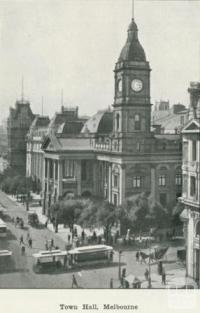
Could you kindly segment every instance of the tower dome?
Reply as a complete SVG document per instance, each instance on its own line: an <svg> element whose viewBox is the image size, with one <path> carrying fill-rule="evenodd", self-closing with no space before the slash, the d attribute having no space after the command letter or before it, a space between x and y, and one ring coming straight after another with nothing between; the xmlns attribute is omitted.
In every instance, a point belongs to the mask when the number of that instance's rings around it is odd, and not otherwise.
<svg viewBox="0 0 200 313"><path fill-rule="evenodd" d="M146 60L145 52L138 39L138 28L133 18L128 28L128 35L127 40L120 54L118 61L141 61L145 62Z"/></svg>

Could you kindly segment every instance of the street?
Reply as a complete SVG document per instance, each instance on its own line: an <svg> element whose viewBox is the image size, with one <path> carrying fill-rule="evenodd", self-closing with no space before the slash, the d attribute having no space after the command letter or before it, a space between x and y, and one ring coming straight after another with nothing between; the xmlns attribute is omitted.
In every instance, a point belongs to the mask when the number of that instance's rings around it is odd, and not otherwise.
<svg viewBox="0 0 200 313"><path fill-rule="evenodd" d="M8 249L13 252L12 259L12 264L8 270L4 271L1 268L0 275L0 288L71 288L72 282L72 272L40 274L35 273L33 269L34 261L32 254L41 250L45 250L45 244L46 240L54 240L55 246L57 246L64 251L66 242L57 234L46 228L42 225L38 228L34 228L28 225L27 218L28 214L23 206L14 202L4 193L0 190L0 202L7 211L5 221L8 227L8 233L6 238L0 238L0 250ZM112 278L114 288L119 288L120 284L118 277L118 266L119 256L117 251L115 251L113 264L107 267L99 267L83 269L80 271L74 271L80 288L109 288L110 279ZM128 249L127 251L123 251L121 257L121 268L126 268L127 275L132 274L143 279L145 270L149 265L137 263L135 255L137 252L132 249ZM167 257L165 267L167 271L179 269L183 269L183 266L177 262L176 252L178 247L170 247L167 253ZM17 227L11 222L11 218L19 216L25 221L25 229L23 230ZM21 235L23 235L26 251L25 256L21 255L20 240ZM26 239L28 230L33 240L33 245L30 249ZM157 274L157 264L151 266L151 274ZM147 253L148 253L148 249L141 250Z"/></svg>

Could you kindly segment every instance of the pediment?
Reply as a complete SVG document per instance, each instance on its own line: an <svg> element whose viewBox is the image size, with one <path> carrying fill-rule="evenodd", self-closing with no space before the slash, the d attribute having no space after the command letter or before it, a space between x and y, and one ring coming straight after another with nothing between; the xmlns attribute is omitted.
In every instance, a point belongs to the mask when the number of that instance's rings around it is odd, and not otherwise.
<svg viewBox="0 0 200 313"><path fill-rule="evenodd" d="M198 121L194 120L191 121L183 128L182 133L186 133L200 131L200 123Z"/></svg>

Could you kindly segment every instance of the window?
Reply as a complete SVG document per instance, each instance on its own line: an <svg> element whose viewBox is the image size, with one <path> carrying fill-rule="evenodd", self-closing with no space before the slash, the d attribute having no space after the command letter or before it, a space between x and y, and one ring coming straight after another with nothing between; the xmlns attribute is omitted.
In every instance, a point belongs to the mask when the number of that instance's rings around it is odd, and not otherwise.
<svg viewBox="0 0 200 313"><path fill-rule="evenodd" d="M115 206L119 205L118 204L118 198L117 194L114 194L113 197L113 201Z"/></svg>
<svg viewBox="0 0 200 313"><path fill-rule="evenodd" d="M175 183L177 186L181 186L182 184L182 174L176 174L175 179Z"/></svg>
<svg viewBox="0 0 200 313"><path fill-rule="evenodd" d="M194 176L193 176L191 177L190 178L190 195L193 196L196 194L196 180Z"/></svg>
<svg viewBox="0 0 200 313"><path fill-rule="evenodd" d="M82 160L81 163L81 175L82 181L85 181L87 178L87 162L84 160Z"/></svg>
<svg viewBox="0 0 200 313"><path fill-rule="evenodd" d="M118 112L116 115L116 130L119 130L119 123L120 117Z"/></svg>
<svg viewBox="0 0 200 313"><path fill-rule="evenodd" d="M184 125L184 116L180 116L180 124L183 125Z"/></svg>
<svg viewBox="0 0 200 313"><path fill-rule="evenodd" d="M55 164L55 178L57 181L58 177L58 162L56 159Z"/></svg>
<svg viewBox="0 0 200 313"><path fill-rule="evenodd" d="M114 177L114 187L117 188L118 186L118 175L115 174Z"/></svg>
<svg viewBox="0 0 200 313"><path fill-rule="evenodd" d="M196 141L192 141L192 161L196 161L196 153L197 155L196 151L197 153L196 144L197 142Z"/></svg>
<svg viewBox="0 0 200 313"><path fill-rule="evenodd" d="M166 193L161 193L160 196L160 204L165 207L167 203L167 197Z"/></svg>
<svg viewBox="0 0 200 313"><path fill-rule="evenodd" d="M74 177L74 160L64 160L64 172L63 170L64 175L62 176L67 177Z"/></svg>
<svg viewBox="0 0 200 313"><path fill-rule="evenodd" d="M196 226L196 236L199 236L200 234L200 222L199 220Z"/></svg>
<svg viewBox="0 0 200 313"><path fill-rule="evenodd" d="M134 177L133 178L133 187L136 188L140 188L141 186L141 176L136 176Z"/></svg>
<svg viewBox="0 0 200 313"><path fill-rule="evenodd" d="M53 161L51 160L49 160L49 178L52 179L53 177Z"/></svg>
<svg viewBox="0 0 200 313"><path fill-rule="evenodd" d="M141 130L141 119L139 114L136 114L134 119L135 123L135 130Z"/></svg>
<svg viewBox="0 0 200 313"><path fill-rule="evenodd" d="M184 161L188 161L188 142L183 142L183 159Z"/></svg>
<svg viewBox="0 0 200 313"><path fill-rule="evenodd" d="M166 186L166 175L163 174L159 176L159 186Z"/></svg>

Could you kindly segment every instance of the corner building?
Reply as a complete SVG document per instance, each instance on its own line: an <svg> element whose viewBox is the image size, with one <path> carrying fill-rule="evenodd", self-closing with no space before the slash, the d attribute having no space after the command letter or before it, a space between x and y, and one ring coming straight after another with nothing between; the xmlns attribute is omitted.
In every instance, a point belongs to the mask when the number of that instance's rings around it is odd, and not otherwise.
<svg viewBox="0 0 200 313"><path fill-rule="evenodd" d="M150 88L150 74L151 70L143 48L139 42L137 26L133 18L128 28L128 36L114 69L114 97L113 110L99 111L85 123L80 132L75 134L67 133L47 138L43 145L44 152L45 174L43 187L45 211L52 202L68 193L73 193L77 195L93 195L102 197L117 205L121 204L128 196L145 191L151 193L155 201L159 201L166 207L174 206L177 198L181 195L181 186L182 182L181 175L181 142L179 134L156 134L151 131L151 111Z"/></svg>

